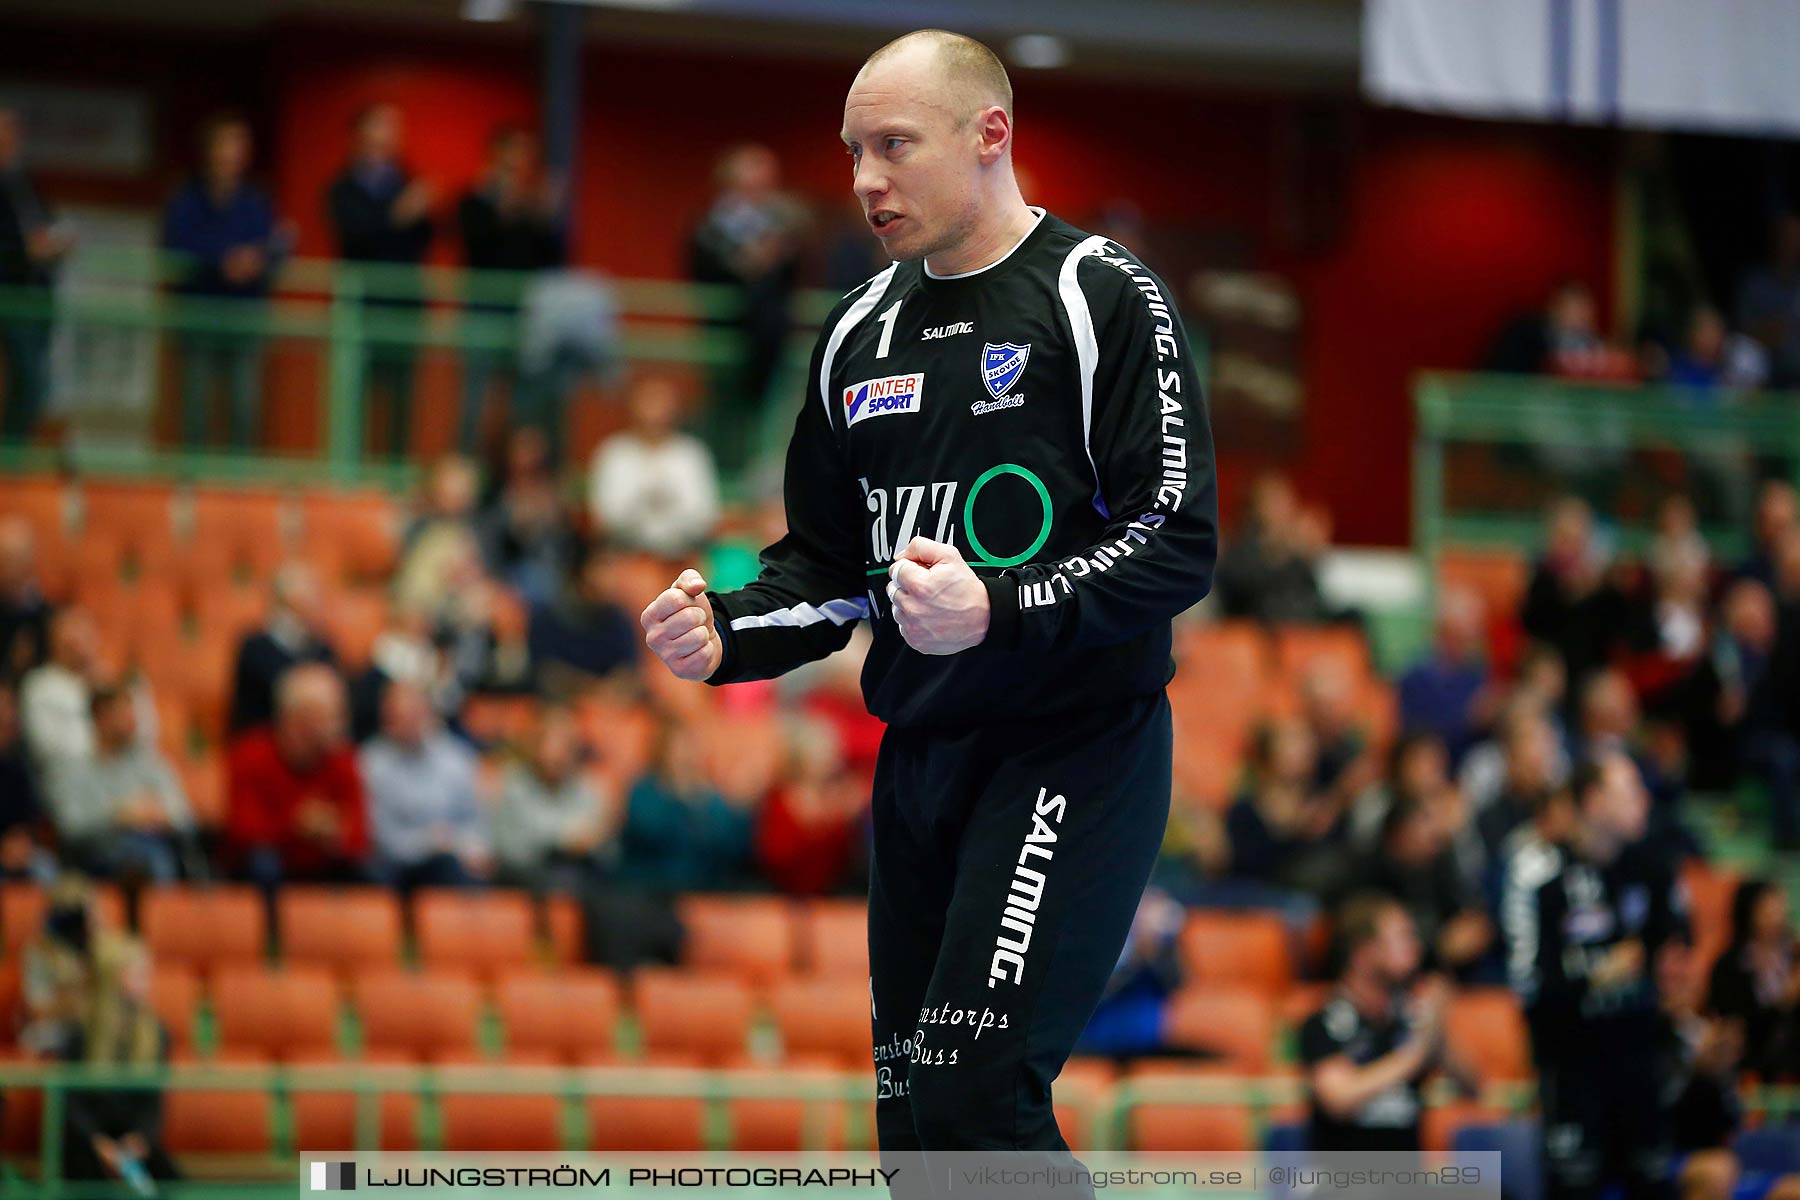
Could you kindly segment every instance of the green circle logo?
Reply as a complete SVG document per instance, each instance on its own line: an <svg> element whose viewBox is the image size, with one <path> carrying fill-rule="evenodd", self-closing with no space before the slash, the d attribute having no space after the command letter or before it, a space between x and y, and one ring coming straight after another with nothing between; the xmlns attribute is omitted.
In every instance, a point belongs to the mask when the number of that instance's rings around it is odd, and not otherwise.
<svg viewBox="0 0 1800 1200"><path fill-rule="evenodd" d="M981 565L1007 567L1025 563L1040 550L1050 535L1053 516L1051 499L1047 488L1041 479L1028 469L1017 464L1003 463L989 468L978 477L967 494L963 510L964 526L970 546L976 555L975 562ZM1028 481L1039 496L1042 512L1041 527L1035 539L1026 550L1014 556L1002 558L996 557L983 545L976 533L974 517L975 502L983 487L991 480L1003 474L1017 475Z"/></svg>

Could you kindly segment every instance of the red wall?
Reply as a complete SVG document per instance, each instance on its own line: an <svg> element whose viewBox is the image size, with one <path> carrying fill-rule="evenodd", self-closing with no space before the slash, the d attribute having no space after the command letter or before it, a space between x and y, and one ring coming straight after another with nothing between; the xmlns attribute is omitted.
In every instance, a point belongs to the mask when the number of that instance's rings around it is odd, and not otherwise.
<svg viewBox="0 0 1800 1200"><path fill-rule="evenodd" d="M1409 538L1410 377L1419 368L1469 366L1505 316L1538 302L1553 279L1576 274L1608 295L1613 234L1611 139L1591 132L1465 122L1346 107L1345 145L1312 146L1294 170L1292 100L1089 85L1023 73L1017 80L1021 165L1033 182L1031 199L1078 221L1114 197L1132 198L1152 221L1235 231L1259 263L1294 278L1306 307L1306 412L1290 464L1305 495L1332 507L1340 542L1402 544ZM827 203L848 198L848 164L835 135L850 70L844 63L744 61L695 53L596 50L587 55L579 211L573 246L577 260L626 276L678 276L683 235L707 202L711 162L733 141L756 139L777 149L792 186ZM203 42L175 54L166 40L139 49L144 62L180 61L147 71L151 86L189 98L163 107L186 116L196 78L232 80L228 102L255 108L269 134L269 170L281 209L300 223L303 253L330 253L320 194L342 163L351 115L373 99L397 101L408 117L411 164L450 197L477 175L487 134L498 122L536 120L539 80L536 48L523 37L479 31L452 38L397 37L390 31L290 26L236 49ZM1220 446L1228 514L1255 463ZM29 66L8 52L0 35L0 68L30 78ZM1309 211L1313 236L1294 237L1287 213ZM287 421L302 439L315 424L304 408ZM136 35L116 35L112 58L128 58ZM443 237L433 257L454 262L454 238Z"/></svg>

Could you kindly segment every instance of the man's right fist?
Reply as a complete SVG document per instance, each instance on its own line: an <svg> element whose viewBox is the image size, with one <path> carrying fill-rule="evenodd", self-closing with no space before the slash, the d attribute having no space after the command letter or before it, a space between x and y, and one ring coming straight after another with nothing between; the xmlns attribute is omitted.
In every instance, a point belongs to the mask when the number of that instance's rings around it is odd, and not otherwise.
<svg viewBox="0 0 1800 1200"><path fill-rule="evenodd" d="M705 594L706 581L692 568L683 571L672 586L658 595L642 612L640 621L646 633L646 644L677 678L702 681L714 673L722 661L723 647L715 626L710 603Z"/></svg>

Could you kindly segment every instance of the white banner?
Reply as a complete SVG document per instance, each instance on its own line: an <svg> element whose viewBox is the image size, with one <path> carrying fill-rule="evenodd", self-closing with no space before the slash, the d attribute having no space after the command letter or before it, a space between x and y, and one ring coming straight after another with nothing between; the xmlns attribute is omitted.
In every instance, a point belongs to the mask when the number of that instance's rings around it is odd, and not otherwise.
<svg viewBox="0 0 1800 1200"><path fill-rule="evenodd" d="M1800 61L1800 2L1784 0L1366 0L1362 76L1366 93L1378 103L1479 117L1531 119L1800 137L1800 93L1795 64Z"/></svg>

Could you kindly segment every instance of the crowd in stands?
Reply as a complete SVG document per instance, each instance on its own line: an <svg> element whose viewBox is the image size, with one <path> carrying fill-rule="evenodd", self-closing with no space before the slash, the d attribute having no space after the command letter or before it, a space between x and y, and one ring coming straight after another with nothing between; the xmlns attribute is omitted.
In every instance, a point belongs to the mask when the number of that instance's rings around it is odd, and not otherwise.
<svg viewBox="0 0 1800 1200"><path fill-rule="evenodd" d="M462 303L461 392L455 445L465 456L501 456L504 430L528 425L543 432L551 461L561 452L570 392L587 375L618 382L617 302L602 277L569 267L566 245L567 190L561 174L545 166L535 134L514 124L492 130L482 171L457 195L408 167L406 123L398 106L377 102L358 112L347 133L346 162L320 199L338 261L360 267L361 305L373 331L361 357L365 434L372 451L403 460L409 451L428 288L419 269L442 241L455 239L458 262L471 271ZM170 195L162 215L162 248L170 254L173 292L199 304L172 344L180 370L180 444L251 450L263 445L264 310L295 250L298 227L255 181L255 141L248 118L227 111L210 118L198 132L193 175ZM701 417L705 442L733 477L756 451L771 389L790 333L790 308L804 271L849 288L880 267L872 238L823 240L806 206L781 190L779 161L766 147L744 143L722 154L715 172L716 196L695 222L685 255L691 280L714 287L704 324L734 335L740 348L711 372ZM76 239L23 170L25 131L17 111L0 107L0 285L48 294ZM6 438L30 438L47 399L51 321L22 312L0 322ZM694 448L678 438L636 470L651 474L688 468ZM608 504L627 504L638 480L605 489ZM648 437L659 419L646 411Z"/></svg>

